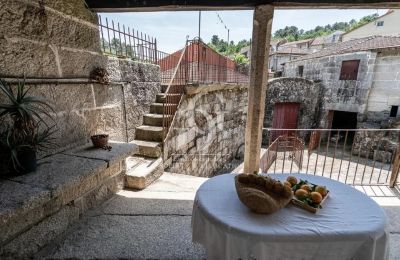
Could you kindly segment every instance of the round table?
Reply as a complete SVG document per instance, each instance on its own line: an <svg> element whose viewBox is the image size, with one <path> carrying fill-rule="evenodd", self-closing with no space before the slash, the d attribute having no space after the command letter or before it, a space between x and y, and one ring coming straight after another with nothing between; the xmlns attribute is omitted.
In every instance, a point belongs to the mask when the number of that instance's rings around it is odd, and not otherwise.
<svg viewBox="0 0 400 260"><path fill-rule="evenodd" d="M326 200L324 206L315 214L290 205L270 215L262 215L251 212L238 198L234 183L234 174L225 174L207 180L197 191L193 208L192 223L193 242L201 243L207 251L207 259L255 259L264 260L271 259L275 260L282 259L320 259L327 260L334 259L377 260L388 259L388 233L386 229L386 216L382 208L367 196L352 187L333 180L318 176L302 174L290 174L300 179L305 179L312 183L324 185L330 190L329 196ZM270 174L272 178L283 180L290 175L284 174Z"/></svg>

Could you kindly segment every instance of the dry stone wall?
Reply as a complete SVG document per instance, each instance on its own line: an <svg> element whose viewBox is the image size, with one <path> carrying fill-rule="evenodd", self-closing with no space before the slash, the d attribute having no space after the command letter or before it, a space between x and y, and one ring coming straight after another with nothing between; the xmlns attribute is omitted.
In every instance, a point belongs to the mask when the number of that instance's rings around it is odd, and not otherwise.
<svg viewBox="0 0 400 260"><path fill-rule="evenodd" d="M160 89L159 67L154 65L103 56L100 50L100 41L96 15L86 8L84 0L0 0L0 69L0 78L19 78L26 77L28 86L32 87L31 94L45 97L53 104L58 131L55 135L58 147L48 153L54 153L86 143L91 135L97 133L108 133L113 141L129 141L134 139L135 127L141 125L143 114L148 113L151 102L154 102L156 94ZM89 81L90 72L97 67L104 68L109 72L110 84L106 85ZM32 84L32 79L40 81ZM0 100L5 99L0 94Z"/></svg>
<svg viewBox="0 0 400 260"><path fill-rule="evenodd" d="M179 107L166 140L164 150L165 167L167 171L196 176L211 177L233 159L241 146L244 145L247 108L247 88L239 85L235 88L219 88L215 91L202 92L192 95L188 95L184 96Z"/></svg>

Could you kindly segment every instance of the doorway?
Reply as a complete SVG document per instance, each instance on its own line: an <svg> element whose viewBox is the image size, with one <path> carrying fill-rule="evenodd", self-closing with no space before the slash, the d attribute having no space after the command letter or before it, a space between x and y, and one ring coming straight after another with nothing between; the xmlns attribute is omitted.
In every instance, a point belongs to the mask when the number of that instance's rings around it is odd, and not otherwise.
<svg viewBox="0 0 400 260"><path fill-rule="evenodd" d="M352 112L342 111L331 110L328 117L330 122L329 123L331 129L356 129L357 127L357 114L356 112ZM344 138L346 134L345 131L341 131L337 137L340 141L344 141ZM353 131L349 131L348 134L348 138L349 140L353 140L355 132ZM330 136L338 135L338 131L332 131Z"/></svg>
<svg viewBox="0 0 400 260"><path fill-rule="evenodd" d="M299 111L300 107L300 103L293 103L290 102L286 103L276 103L274 107L274 112L272 128L279 129L297 129L297 124ZM272 134L272 140L274 140L281 135L287 135L292 134L292 132L285 130L287 131L273 131Z"/></svg>

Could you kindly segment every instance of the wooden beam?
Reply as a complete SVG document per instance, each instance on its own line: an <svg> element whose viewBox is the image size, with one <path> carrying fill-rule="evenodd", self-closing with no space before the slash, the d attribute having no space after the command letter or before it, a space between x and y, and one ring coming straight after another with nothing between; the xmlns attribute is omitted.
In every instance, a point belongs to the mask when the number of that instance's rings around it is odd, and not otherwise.
<svg viewBox="0 0 400 260"><path fill-rule="evenodd" d="M266 92L267 91L268 71L268 64L271 35L274 7L271 5L263 5L255 8L253 22L253 28L251 61L250 82L248 97L248 107L245 143L244 172L249 173L258 172L260 163L260 158L262 135L262 131L264 116Z"/></svg>
<svg viewBox="0 0 400 260"><path fill-rule="evenodd" d="M274 7L278 9L305 8L368 8L372 9L381 8L400 8L400 4L398 0L150 0L110 0L106 1L92 0L86 0L88 7L97 12L115 12L144 11L183 11L206 10L235 10L252 9L256 6L263 5L274 5Z"/></svg>
<svg viewBox="0 0 400 260"><path fill-rule="evenodd" d="M399 133L398 140L398 144L395 155L394 156L390 178L390 179L389 185L392 189L396 184L400 169L400 135Z"/></svg>

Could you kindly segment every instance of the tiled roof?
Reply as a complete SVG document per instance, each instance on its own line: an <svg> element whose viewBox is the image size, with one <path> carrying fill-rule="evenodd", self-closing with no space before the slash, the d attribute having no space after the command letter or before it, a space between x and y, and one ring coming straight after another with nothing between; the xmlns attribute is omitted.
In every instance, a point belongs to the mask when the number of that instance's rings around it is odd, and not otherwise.
<svg viewBox="0 0 400 260"><path fill-rule="evenodd" d="M290 48L287 47L283 49L278 49L278 51L275 51L270 54L270 55L279 54L291 54L302 55L306 55L310 53L308 50L304 50L299 48L294 48L296 47Z"/></svg>
<svg viewBox="0 0 400 260"><path fill-rule="evenodd" d="M300 58L295 61L302 60L311 59L341 54L361 51L374 50L395 47L400 47L400 37L386 36L372 36L363 38L337 43L325 48L320 51Z"/></svg>

